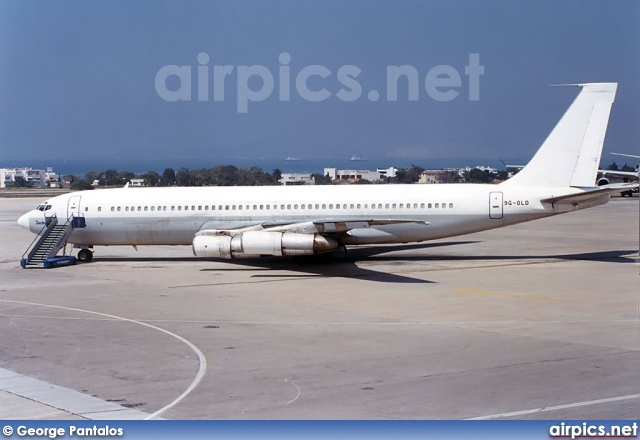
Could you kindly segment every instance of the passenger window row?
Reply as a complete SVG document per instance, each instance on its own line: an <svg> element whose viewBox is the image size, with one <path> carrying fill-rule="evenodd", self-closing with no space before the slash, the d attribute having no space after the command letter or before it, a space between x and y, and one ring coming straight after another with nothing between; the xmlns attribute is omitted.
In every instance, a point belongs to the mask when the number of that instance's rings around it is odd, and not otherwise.
<svg viewBox="0 0 640 440"><path fill-rule="evenodd" d="M274 204L272 209L291 210L333 209L337 210L344 209L369 209L369 205L373 209L445 209L454 207L454 203L412 203L397 203L347 204L323 204ZM129 212L180 211L222 211L237 210L254 211L271 210L272 205L255 205L176 205L168 207L166 206L111 206L110 210L113 212ZM98 211L101 211L101 207L98 207ZM89 208L85 207L86 212Z"/></svg>

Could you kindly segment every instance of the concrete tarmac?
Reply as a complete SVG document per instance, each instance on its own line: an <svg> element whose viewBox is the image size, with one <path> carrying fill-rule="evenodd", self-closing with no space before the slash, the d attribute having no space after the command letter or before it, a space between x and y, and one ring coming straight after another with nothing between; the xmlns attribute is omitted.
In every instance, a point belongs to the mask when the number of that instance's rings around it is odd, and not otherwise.
<svg viewBox="0 0 640 440"><path fill-rule="evenodd" d="M11 419L98 418L232 419L455 419L478 418L560 419L637 419L640 415L640 260L638 256L638 199L613 198L608 205L525 224L419 245L351 248L345 260L322 261L268 258L249 260L219 261L194 258L189 247L96 247L93 263L54 269L20 269L19 260L35 236L17 226L17 217L37 205L40 199L0 199L0 418Z"/></svg>

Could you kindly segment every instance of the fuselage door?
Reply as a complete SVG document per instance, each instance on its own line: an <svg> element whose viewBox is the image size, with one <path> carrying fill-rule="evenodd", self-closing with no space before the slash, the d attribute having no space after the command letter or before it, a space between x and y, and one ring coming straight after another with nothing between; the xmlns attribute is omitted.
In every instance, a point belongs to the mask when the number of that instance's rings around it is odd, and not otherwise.
<svg viewBox="0 0 640 440"><path fill-rule="evenodd" d="M503 192L490 192L489 218L494 219L503 219Z"/></svg>
<svg viewBox="0 0 640 440"><path fill-rule="evenodd" d="M71 217L72 214L75 217L80 217L80 206L81 196L72 196L68 198L67 214L67 218Z"/></svg>

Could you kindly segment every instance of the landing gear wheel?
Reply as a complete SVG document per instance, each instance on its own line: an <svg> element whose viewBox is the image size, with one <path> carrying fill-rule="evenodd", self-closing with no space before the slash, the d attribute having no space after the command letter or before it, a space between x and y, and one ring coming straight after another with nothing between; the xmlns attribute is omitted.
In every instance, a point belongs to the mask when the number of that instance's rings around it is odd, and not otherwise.
<svg viewBox="0 0 640 440"><path fill-rule="evenodd" d="M93 257L93 252L88 249L83 249L78 252L77 258L79 262L86 263L91 262Z"/></svg>

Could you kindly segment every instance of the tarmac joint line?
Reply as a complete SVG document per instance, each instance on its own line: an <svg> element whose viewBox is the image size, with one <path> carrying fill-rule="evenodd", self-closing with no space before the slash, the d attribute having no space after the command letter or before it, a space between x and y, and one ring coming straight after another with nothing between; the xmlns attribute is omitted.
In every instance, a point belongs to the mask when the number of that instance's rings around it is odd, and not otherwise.
<svg viewBox="0 0 640 440"><path fill-rule="evenodd" d="M547 301L559 301L558 299L549 297L530 295L515 294L494 292L477 289L456 289L455 292L462 294L476 294L503 297L522 299L532 300Z"/></svg>

